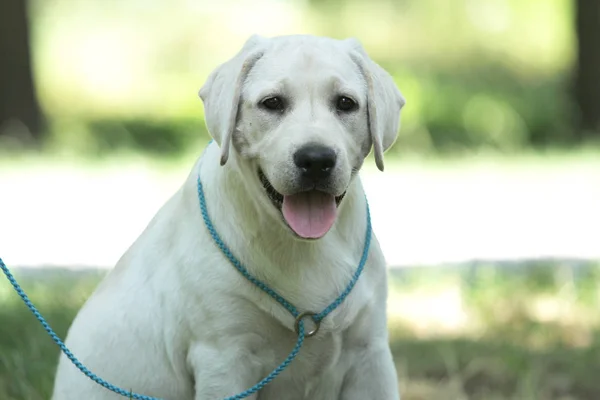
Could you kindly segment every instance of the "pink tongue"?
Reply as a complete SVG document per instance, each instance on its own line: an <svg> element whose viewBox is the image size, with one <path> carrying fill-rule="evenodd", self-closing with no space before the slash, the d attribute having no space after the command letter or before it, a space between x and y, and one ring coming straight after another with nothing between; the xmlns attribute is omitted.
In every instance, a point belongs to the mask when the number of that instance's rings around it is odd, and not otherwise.
<svg viewBox="0 0 600 400"><path fill-rule="evenodd" d="M336 210L335 196L314 190L288 196L284 196L283 207L282 209L284 217L290 227L300 236L304 238L319 238L327 233L335 221L337 209Z"/></svg>

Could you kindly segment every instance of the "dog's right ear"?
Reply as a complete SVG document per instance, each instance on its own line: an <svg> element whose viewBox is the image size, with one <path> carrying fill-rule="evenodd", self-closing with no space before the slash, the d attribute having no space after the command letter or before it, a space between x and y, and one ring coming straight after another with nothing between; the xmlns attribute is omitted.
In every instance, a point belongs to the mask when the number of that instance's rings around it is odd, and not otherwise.
<svg viewBox="0 0 600 400"><path fill-rule="evenodd" d="M344 44L350 48L350 56L358 66L364 77L368 88L367 103L370 135L372 139L375 161L379 170L384 171L384 152L394 144L398 135L400 124L400 113L406 102L390 74L381 67L370 58L359 41L353 38L344 40Z"/></svg>
<svg viewBox="0 0 600 400"><path fill-rule="evenodd" d="M231 138L235 129L242 85L249 72L256 62L264 53L268 39L258 35L252 35L246 42L242 48L233 58L216 68L209 76L207 80L198 93L204 104L206 125L210 134L221 148L220 164L223 165L228 161Z"/></svg>

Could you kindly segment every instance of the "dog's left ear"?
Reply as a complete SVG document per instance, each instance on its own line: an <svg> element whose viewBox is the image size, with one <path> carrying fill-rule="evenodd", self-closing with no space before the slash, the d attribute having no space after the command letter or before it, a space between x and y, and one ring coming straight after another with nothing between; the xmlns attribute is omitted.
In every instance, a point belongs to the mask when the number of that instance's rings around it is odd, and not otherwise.
<svg viewBox="0 0 600 400"><path fill-rule="evenodd" d="M392 146L397 138L400 125L400 112L406 102L390 74L382 68L370 58L359 41L353 37L342 42L349 48L350 56L359 67L366 81L368 90L367 109L369 121L369 128L373 146L376 164L379 170L384 171L384 152Z"/></svg>
<svg viewBox="0 0 600 400"><path fill-rule="evenodd" d="M242 85L254 65L264 53L268 39L258 35L253 35L246 42L242 48L233 58L216 68L209 76L207 80L198 93L204 104L206 124L209 132L221 149L220 165L224 165L228 161L231 138L236 126L238 110Z"/></svg>

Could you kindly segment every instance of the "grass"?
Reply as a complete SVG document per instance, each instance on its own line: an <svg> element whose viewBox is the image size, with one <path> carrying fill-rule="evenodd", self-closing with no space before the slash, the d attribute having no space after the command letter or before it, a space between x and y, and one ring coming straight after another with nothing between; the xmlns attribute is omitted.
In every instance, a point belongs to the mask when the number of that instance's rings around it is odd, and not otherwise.
<svg viewBox="0 0 600 400"><path fill-rule="evenodd" d="M515 345L487 340L445 339L415 341L415 340L395 340L391 345L399 364L401 373L409 379L402 383L406 400L461 399L485 400L500 399L538 400L547 399L596 399L600 394L595 370L599 367L600 351L600 341L592 350L573 349L565 347L558 347L542 351L535 351Z"/></svg>
<svg viewBox="0 0 600 400"><path fill-rule="evenodd" d="M600 398L600 383L596 377L600 364L600 325L595 317L600 301L600 264L588 263L579 264L536 261L513 267L488 264L442 268L419 268L396 271L391 274L390 317L391 344L397 364L404 400L568 400L588 400ZM58 350L6 281L0 288L0 400L29 400L48 399L52 388ZM103 272L36 271L20 270L18 277L26 291L60 337L64 337L74 315L101 278ZM460 308L468 317L450 328L440 327L441 320L456 314L452 308ZM531 306L541 300L562 304L563 310L552 314ZM409 311L419 310L425 301L428 307L441 310L441 316L432 318L427 309L416 318ZM454 304L438 294L453 290L462 301ZM575 274L564 274L565 265Z"/></svg>
<svg viewBox="0 0 600 400"><path fill-rule="evenodd" d="M4 400L36 400L49 399L53 384L53 376L58 358L58 349L39 323L26 307L7 281L3 280L0 290L0 364L0 398ZM34 277L27 274L17 276L32 301L60 337L64 338L68 328L77 311L100 279L98 274L42 273Z"/></svg>
<svg viewBox="0 0 600 400"><path fill-rule="evenodd" d="M600 398L600 386L595 372L600 366L600 327L597 312L600 301L599 282L600 264L582 262L537 260L524 263L477 263L444 268L429 268L406 271L392 276L390 306L403 308L391 320L392 346L400 373L406 399L464 399L567 400ZM407 309L421 307L424 300L429 308L443 309L437 316L437 324L422 327L431 317L422 311L419 318L406 318ZM439 325L440 319L462 314L467 315L460 324L445 328ZM438 296L438 302L431 301L437 294L454 289L461 301L455 302L447 296ZM398 299L401 293L405 301Z"/></svg>

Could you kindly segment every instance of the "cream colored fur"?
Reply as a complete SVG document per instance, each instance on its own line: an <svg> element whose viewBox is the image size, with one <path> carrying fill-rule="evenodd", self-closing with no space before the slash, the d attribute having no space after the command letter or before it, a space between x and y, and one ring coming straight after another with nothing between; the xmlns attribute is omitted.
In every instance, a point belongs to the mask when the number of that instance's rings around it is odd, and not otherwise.
<svg viewBox="0 0 600 400"><path fill-rule="evenodd" d="M373 147L378 167L383 170L383 152L393 144L399 127L399 113L405 101L387 73L370 60L358 42L299 35L274 38L252 37L235 57L215 70L199 93L204 103L208 129L215 139L195 165L185 183L161 209L82 308L70 328L66 343L78 358L95 373L117 386L167 400L218 400L238 393L256 384L286 358L296 342L293 319L285 309L242 277L215 245L201 218L196 182L199 174L204 186L209 214L221 237L251 273L268 284L301 310L320 312L345 289L359 263L364 243L366 222L364 191L357 173L366 155ZM396 372L388 342L386 315L387 284L385 260L374 235L365 271L347 299L323 321L317 335L307 339L294 363L250 400L396 400L400 399ZM260 167L279 193L289 191L295 175L291 153L309 140L336 148L339 160L334 172L335 194L348 193L341 202L336 223L322 239L307 241L295 237L265 193L255 171ZM85 377L61 355L52 400L105 400L121 398ZM280 117L265 114L256 104L265 96L275 92L293 99L293 111ZM341 91L356 97L361 109L350 116L340 117L330 107L332 96Z"/></svg>

